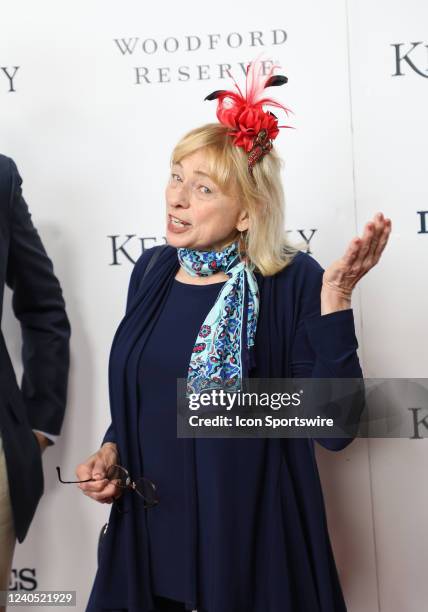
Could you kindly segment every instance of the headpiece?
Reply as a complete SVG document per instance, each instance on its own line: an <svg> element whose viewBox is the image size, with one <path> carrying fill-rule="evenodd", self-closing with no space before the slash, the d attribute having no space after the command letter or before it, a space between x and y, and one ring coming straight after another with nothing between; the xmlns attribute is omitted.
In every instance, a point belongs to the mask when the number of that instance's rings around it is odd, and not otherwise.
<svg viewBox="0 0 428 612"><path fill-rule="evenodd" d="M256 60L248 64L246 71L246 80L245 97L236 81L231 77L237 90L217 90L206 96L205 100L218 100L216 115L219 121L232 129L229 133L233 138L233 143L243 148L248 154L248 169L251 175L255 164L265 156L272 148L272 142L279 133L279 128L289 128L293 126L278 125L278 118L270 111L264 111L262 106L269 106L283 109L287 115L292 111L273 99L263 96L264 89L271 86L279 86L289 82L286 76L273 74L274 69L280 67L274 64L267 75L263 75L264 63Z"/></svg>

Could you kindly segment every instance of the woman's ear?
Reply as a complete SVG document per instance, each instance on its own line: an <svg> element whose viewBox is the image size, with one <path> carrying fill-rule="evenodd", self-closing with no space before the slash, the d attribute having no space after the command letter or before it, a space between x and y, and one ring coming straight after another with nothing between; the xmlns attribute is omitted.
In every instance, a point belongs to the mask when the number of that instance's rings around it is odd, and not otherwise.
<svg viewBox="0 0 428 612"><path fill-rule="evenodd" d="M243 210L240 214L236 227L238 231L242 232L249 229L249 216L247 211Z"/></svg>

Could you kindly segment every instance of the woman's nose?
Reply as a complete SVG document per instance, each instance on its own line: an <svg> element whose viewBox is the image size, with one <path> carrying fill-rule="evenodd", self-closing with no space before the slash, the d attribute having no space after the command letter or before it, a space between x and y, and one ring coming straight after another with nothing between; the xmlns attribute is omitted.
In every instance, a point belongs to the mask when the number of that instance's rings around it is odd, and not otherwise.
<svg viewBox="0 0 428 612"><path fill-rule="evenodd" d="M189 195L187 190L185 187L181 187L180 189L175 192L170 202L173 207L182 206L180 207L187 208L190 204L189 199Z"/></svg>

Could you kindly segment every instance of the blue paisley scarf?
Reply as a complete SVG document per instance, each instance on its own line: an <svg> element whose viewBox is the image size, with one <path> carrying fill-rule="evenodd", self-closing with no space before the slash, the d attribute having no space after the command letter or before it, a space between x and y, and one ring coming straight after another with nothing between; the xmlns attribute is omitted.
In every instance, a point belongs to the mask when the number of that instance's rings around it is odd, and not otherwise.
<svg viewBox="0 0 428 612"><path fill-rule="evenodd" d="M192 353L189 365L187 383L187 397L192 393L200 393L207 390L223 388L232 391L241 390L241 381L244 375L243 360L248 359L248 349L254 345L259 307L259 292L253 265L240 260L237 241L219 251L203 251L185 248L177 248L178 260L187 273L193 276L207 276L222 271L229 276L218 295L213 307L209 312L200 328Z"/></svg>

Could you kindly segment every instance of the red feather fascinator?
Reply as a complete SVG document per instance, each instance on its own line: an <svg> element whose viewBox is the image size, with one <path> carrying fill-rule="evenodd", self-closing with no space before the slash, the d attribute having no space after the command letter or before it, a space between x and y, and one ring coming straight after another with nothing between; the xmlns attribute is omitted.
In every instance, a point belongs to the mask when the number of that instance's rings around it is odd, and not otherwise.
<svg viewBox="0 0 428 612"><path fill-rule="evenodd" d="M230 134L233 138L233 143L237 146L243 147L248 154L248 168L251 175L254 165L267 153L272 149L272 142L279 133L279 128L289 128L293 126L278 125L278 119L272 112L263 110L263 106L269 106L279 108L285 111L286 115L292 111L273 99L264 95L265 88L272 86L279 86L289 82L286 76L272 74L277 65L272 66L267 75L262 74L264 66L262 62L255 60L248 65L246 72L246 81L245 96L232 76L236 90L217 90L208 95L205 100L218 100L217 110L216 112L218 120L223 124L231 128Z"/></svg>

